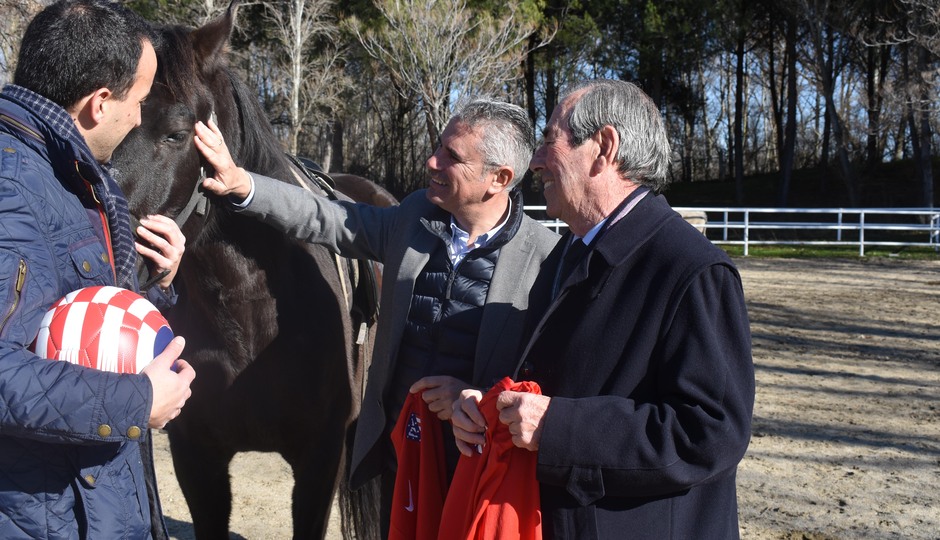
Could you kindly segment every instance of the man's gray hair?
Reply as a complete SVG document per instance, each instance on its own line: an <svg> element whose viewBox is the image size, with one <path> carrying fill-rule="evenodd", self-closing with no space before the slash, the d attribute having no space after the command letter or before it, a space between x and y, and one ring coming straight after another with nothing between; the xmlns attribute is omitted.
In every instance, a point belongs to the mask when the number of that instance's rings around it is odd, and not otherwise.
<svg viewBox="0 0 940 540"><path fill-rule="evenodd" d="M458 121L470 128L482 127L482 135L479 149L488 168L492 170L502 166L507 166L513 170L514 176L510 189L519 184L527 172L535 145L535 132L527 113L519 106L508 103L478 98L465 105L452 117L451 122Z"/></svg>
<svg viewBox="0 0 940 540"><path fill-rule="evenodd" d="M572 134L574 144L578 146L608 124L618 131L620 142L616 158L621 176L638 184L648 186L655 192L661 192L669 181L668 172L671 150L661 113L650 97L634 84L619 80L600 79L583 82L567 92L563 98L580 91L584 92L574 105L568 119L568 126Z"/></svg>

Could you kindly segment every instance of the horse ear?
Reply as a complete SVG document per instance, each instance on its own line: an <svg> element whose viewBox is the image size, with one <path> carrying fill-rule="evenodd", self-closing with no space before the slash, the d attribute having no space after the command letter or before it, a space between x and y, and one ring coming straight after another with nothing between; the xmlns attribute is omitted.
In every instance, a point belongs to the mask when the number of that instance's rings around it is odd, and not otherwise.
<svg viewBox="0 0 940 540"><path fill-rule="evenodd" d="M224 49L228 42L234 28L239 0L233 0L224 13L192 32L195 55L199 65L206 66L215 64L214 59L221 58Z"/></svg>

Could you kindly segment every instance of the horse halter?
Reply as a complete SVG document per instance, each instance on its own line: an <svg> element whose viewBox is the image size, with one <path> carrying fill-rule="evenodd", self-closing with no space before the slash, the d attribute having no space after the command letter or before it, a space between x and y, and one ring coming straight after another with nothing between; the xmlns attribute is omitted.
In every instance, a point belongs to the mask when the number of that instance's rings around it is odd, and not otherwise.
<svg viewBox="0 0 940 540"><path fill-rule="evenodd" d="M183 226L195 211L196 215L204 218L208 215L209 201L207 196L202 188L202 183L207 177L207 168L204 162L204 158L200 157L201 163L199 173L189 200L182 210L174 219L178 227L182 230ZM213 109L210 113L209 119L217 125L217 117Z"/></svg>

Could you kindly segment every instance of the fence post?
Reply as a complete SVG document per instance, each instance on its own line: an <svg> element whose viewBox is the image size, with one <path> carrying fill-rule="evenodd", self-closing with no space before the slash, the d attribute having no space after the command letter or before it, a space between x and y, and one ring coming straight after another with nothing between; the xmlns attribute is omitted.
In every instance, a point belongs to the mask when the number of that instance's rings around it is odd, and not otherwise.
<svg viewBox="0 0 940 540"><path fill-rule="evenodd" d="M723 213L724 222L723 223L723 241L727 242L728 238L728 233L729 213L726 209Z"/></svg>
<svg viewBox="0 0 940 540"><path fill-rule="evenodd" d="M843 210L841 207L838 212L837 242L842 242L843 220Z"/></svg>
<svg viewBox="0 0 940 540"><path fill-rule="evenodd" d="M745 209L744 214L744 249L743 254L745 257L749 255L749 211Z"/></svg>
<svg viewBox="0 0 940 540"><path fill-rule="evenodd" d="M865 233L865 213L863 209L859 215L859 239L860 251L859 256L864 258L865 254Z"/></svg>
<svg viewBox="0 0 940 540"><path fill-rule="evenodd" d="M937 245L933 248L940 253L940 214L932 214L931 219L931 226L932 230L930 236L930 243Z"/></svg>

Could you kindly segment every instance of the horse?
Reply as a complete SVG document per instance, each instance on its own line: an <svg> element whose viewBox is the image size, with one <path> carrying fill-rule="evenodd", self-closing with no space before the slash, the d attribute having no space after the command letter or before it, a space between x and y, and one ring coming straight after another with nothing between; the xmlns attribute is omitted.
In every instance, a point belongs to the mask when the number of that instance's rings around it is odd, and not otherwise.
<svg viewBox="0 0 940 540"><path fill-rule="evenodd" d="M142 122L117 149L111 163L134 217L159 213L177 219L188 242L175 282L179 302L165 313L175 333L187 339L184 356L197 370L191 397L178 418L166 426L175 471L192 517L197 538L227 538L232 501L228 464L238 451L278 452L291 467L295 483L291 497L294 538L324 538L335 493L339 490L345 536L376 537L377 510L368 500L360 501L345 488L343 469L363 390L369 335L374 312L357 305L355 299L374 296L367 279L352 280L357 267L336 257L325 247L298 242L257 221L235 213L225 201L203 197L198 188L204 164L193 143L194 123L214 116L234 158L247 169L286 181L301 181L303 173L286 158L257 99L228 67L226 49L235 22L235 1L224 14L196 29L170 25L158 29L158 72L149 98L142 105Z"/></svg>

